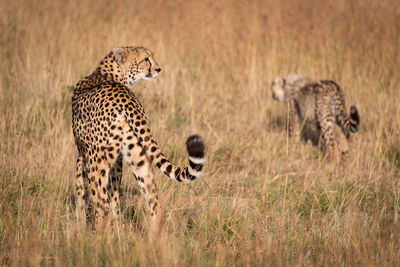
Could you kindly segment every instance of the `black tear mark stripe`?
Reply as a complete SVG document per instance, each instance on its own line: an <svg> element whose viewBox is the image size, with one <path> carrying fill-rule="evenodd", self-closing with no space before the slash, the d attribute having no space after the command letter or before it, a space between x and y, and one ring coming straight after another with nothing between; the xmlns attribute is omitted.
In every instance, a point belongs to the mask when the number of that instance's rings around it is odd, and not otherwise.
<svg viewBox="0 0 400 267"><path fill-rule="evenodd" d="M150 65L148 69L148 73L147 77L151 77L151 66L152 66L151 62L147 57L146 60Z"/></svg>

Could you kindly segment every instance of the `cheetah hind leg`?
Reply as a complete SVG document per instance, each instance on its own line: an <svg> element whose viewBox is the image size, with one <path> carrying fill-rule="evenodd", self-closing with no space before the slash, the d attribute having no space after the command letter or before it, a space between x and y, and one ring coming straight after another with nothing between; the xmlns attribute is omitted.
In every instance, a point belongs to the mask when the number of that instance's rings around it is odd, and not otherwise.
<svg viewBox="0 0 400 267"><path fill-rule="evenodd" d="M349 145L351 136L347 137L345 135L341 134L340 135L340 142L339 149L341 157L341 160L349 154L350 144Z"/></svg>
<svg viewBox="0 0 400 267"><path fill-rule="evenodd" d="M331 117L327 117L321 120L321 135L323 146L323 150L322 150L325 157L328 158L331 163L336 163L338 159L337 152L338 147L337 146L334 136L334 127L333 120Z"/></svg>
<svg viewBox="0 0 400 267"><path fill-rule="evenodd" d="M160 235L162 223L161 222L161 214L156 184L155 183L155 175L152 167L152 163L141 146L133 132L128 132L124 140L125 145L122 150L123 152L123 159L128 164L134 175L138 183L141 192L144 196L150 211L150 231L149 236L150 240L155 240Z"/></svg>
<svg viewBox="0 0 400 267"><path fill-rule="evenodd" d="M111 184L109 181L109 175L111 167L114 165L118 157L117 150L113 150L106 154L100 160L96 160L96 156L95 153L91 153L93 157L89 158L89 163L86 167L88 174L88 193L90 202L92 209L92 216L94 216L95 229L101 232L106 229L109 224L110 215L111 211L110 204L110 196L113 196L113 192L111 190Z"/></svg>
<svg viewBox="0 0 400 267"><path fill-rule="evenodd" d="M111 169L110 167L109 180L110 187L109 194L111 211L115 219L118 219L118 217L120 213L120 195L119 197L120 186L122 178L122 169L123 167L122 156L120 153L115 163Z"/></svg>

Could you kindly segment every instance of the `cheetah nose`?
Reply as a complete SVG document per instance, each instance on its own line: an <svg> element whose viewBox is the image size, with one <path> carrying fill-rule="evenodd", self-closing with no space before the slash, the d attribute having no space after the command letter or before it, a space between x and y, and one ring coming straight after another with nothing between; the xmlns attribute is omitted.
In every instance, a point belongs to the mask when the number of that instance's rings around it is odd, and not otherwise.
<svg viewBox="0 0 400 267"><path fill-rule="evenodd" d="M158 74L161 70L161 68L156 68L155 70Z"/></svg>

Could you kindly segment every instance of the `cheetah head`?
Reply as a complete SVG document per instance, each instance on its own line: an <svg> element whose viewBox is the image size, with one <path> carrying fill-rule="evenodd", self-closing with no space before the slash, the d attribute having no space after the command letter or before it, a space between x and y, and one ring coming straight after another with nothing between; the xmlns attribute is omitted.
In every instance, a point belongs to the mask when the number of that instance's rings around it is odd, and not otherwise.
<svg viewBox="0 0 400 267"><path fill-rule="evenodd" d="M285 100L285 84L286 82L284 77L279 76L274 79L271 84L272 95L273 99L274 99L280 102L284 102Z"/></svg>
<svg viewBox="0 0 400 267"><path fill-rule="evenodd" d="M119 81L123 84L130 88L137 82L142 79L147 80L152 80L156 78L161 70L158 64L153 57L153 53L149 50L143 47L122 47L118 48L114 48L109 55L111 59L108 60L114 64L110 64L112 68L111 70L115 79Z"/></svg>

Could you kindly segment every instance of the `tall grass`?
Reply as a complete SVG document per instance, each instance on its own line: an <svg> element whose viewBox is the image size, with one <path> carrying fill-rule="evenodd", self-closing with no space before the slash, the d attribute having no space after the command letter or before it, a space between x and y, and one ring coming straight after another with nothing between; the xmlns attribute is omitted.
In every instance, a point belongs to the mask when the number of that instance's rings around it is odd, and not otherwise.
<svg viewBox="0 0 400 267"><path fill-rule="evenodd" d="M400 105L400 3L391 0L265 1L102 1L0 0L0 265L52 265L87 266L110 265L121 266L146 265L400 265ZM151 49L163 70L155 82L139 82L134 89L145 107L153 133L166 155L177 164L186 164L184 139L192 133L198 133L206 139L208 160L205 178L189 186L173 183L157 172L164 221L161 238L153 245L147 239L148 212L129 171L125 169L123 180L124 191L121 221L114 233L94 235L77 223L73 212L74 172L77 153L73 140L71 126L71 98L74 84L94 69L100 60L112 48L124 45L141 45ZM344 88L348 105L355 102L361 115L361 128L353 140L350 154L344 163L334 169L321 158L316 148L303 143L287 142L285 132L285 106L270 99L269 84L274 77L286 73L296 73L335 80Z"/></svg>

